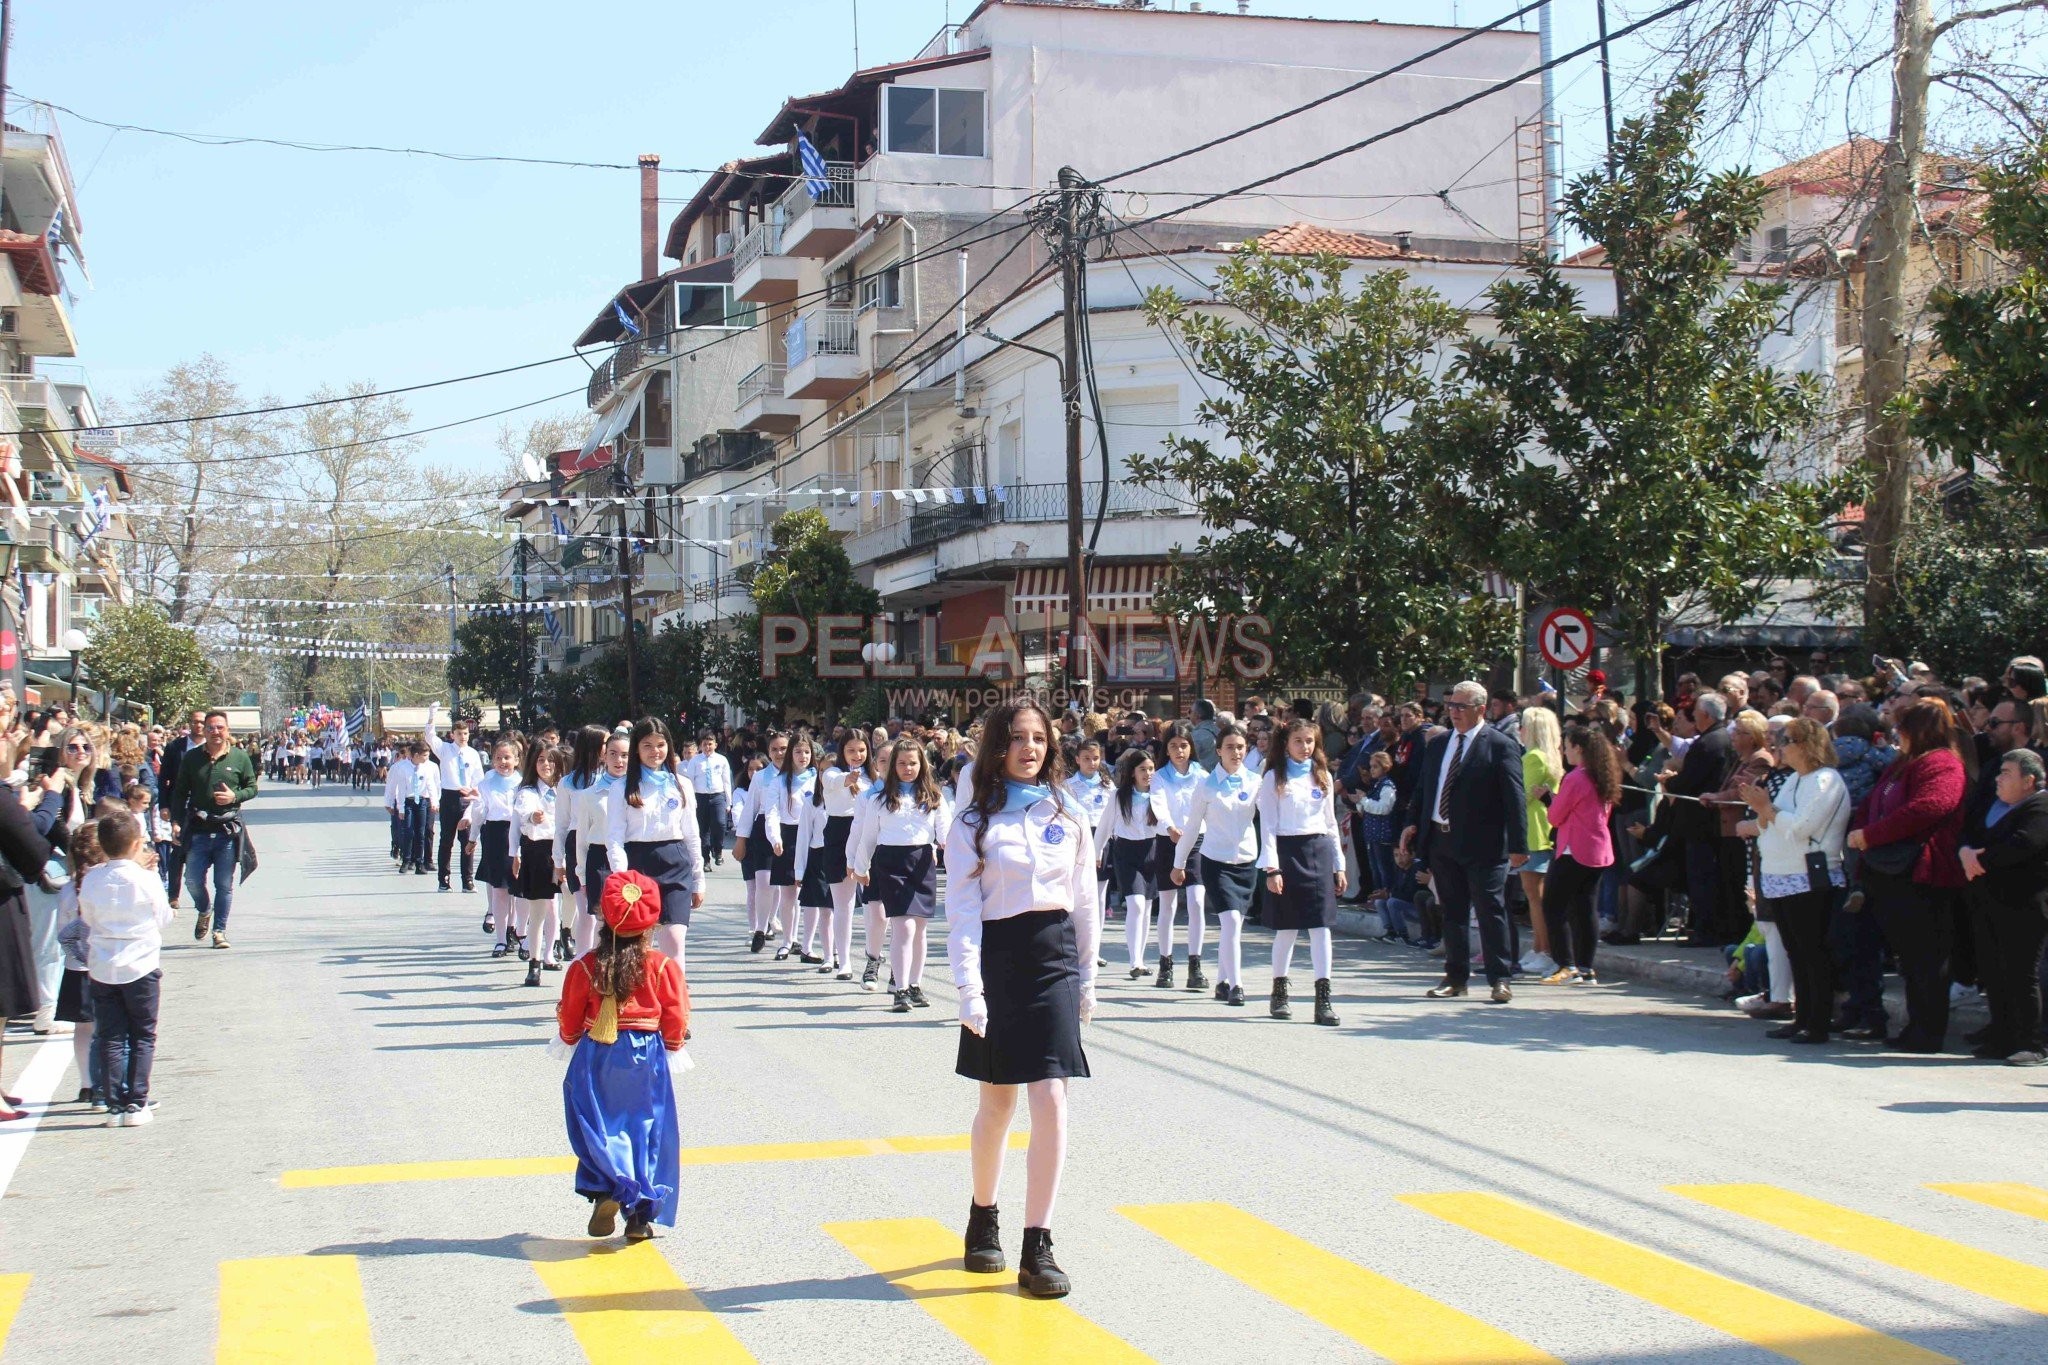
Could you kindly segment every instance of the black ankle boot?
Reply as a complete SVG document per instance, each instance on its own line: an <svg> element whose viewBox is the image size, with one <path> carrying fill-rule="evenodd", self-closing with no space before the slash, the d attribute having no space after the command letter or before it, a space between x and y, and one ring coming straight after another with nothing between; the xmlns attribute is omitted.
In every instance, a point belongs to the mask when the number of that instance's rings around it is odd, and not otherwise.
<svg viewBox="0 0 2048 1365"><path fill-rule="evenodd" d="M1161 988L1170 988L1174 983L1174 959L1170 956L1161 958L1154 986Z"/></svg>
<svg viewBox="0 0 2048 1365"><path fill-rule="evenodd" d="M1318 1025L1337 1026L1340 1022L1339 1017L1334 1013L1331 997L1331 982L1326 978L1318 978L1315 983L1314 1023Z"/></svg>
<svg viewBox="0 0 2048 1365"><path fill-rule="evenodd" d="M1186 976L1186 988L1191 991L1198 991L1206 988L1209 984L1205 975L1202 970L1201 958L1190 955L1188 962L1188 970Z"/></svg>
<svg viewBox="0 0 2048 1365"><path fill-rule="evenodd" d="M965 1268L968 1272L985 1274L1000 1273L1006 1270L1006 1262L1000 1240L997 1206L979 1206L971 1200L969 1218L965 1235Z"/></svg>
<svg viewBox="0 0 2048 1365"><path fill-rule="evenodd" d="M1057 1298L1067 1295L1071 1288L1069 1277L1057 1264L1052 1253L1052 1240L1048 1229L1027 1227L1024 1231L1024 1242L1018 1281L1025 1293L1035 1298Z"/></svg>
<svg viewBox="0 0 2048 1365"><path fill-rule="evenodd" d="M1273 980L1269 1013L1272 1018L1283 1020L1291 1019L1291 1008L1289 1002L1289 993L1288 978L1280 977Z"/></svg>

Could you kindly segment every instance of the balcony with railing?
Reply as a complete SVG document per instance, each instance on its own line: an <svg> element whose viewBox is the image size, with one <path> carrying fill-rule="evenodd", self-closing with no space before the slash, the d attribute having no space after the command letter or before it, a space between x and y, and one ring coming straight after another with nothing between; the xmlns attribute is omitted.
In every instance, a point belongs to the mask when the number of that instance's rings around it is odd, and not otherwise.
<svg viewBox="0 0 2048 1365"><path fill-rule="evenodd" d="M710 433L698 439L683 457L682 467L683 481L686 485L720 472L743 470L766 461L773 455L773 443L758 431L732 430Z"/></svg>
<svg viewBox="0 0 2048 1365"><path fill-rule="evenodd" d="M27 424L40 427L69 426L67 410L55 385L48 376L40 373L0 375L0 392L4 392Z"/></svg>
<svg viewBox="0 0 2048 1365"><path fill-rule="evenodd" d="M783 220L782 251L789 256L823 258L833 257L852 243L858 232L855 208L856 165L850 161L826 162L824 176L815 180L807 176L799 177L776 203Z"/></svg>
<svg viewBox="0 0 2048 1365"><path fill-rule="evenodd" d="M853 535L844 544L850 559L858 565L910 550L925 548L986 527L1065 521L1069 502L1066 485L1046 483L963 491L964 500L913 505L909 514ZM1122 482L1109 485L1105 517L1121 520L1195 515L1187 487L1177 483L1154 487ZM1091 522L1103 505L1103 488L1099 482L1084 485L1082 508L1084 520Z"/></svg>
<svg viewBox="0 0 2048 1365"><path fill-rule="evenodd" d="M800 423L801 410L798 402L785 396L786 367L778 362L758 366L741 379L737 385L735 409L737 426L745 430L782 433L792 430Z"/></svg>
<svg viewBox="0 0 2048 1365"><path fill-rule="evenodd" d="M750 303L773 304L788 302L798 292L803 262L785 251L783 225L772 219L757 226L742 239L733 257L733 290L736 298Z"/></svg>
<svg viewBox="0 0 2048 1365"><path fill-rule="evenodd" d="M791 399L838 399L856 390L869 376L859 353L856 310L849 307L825 306L801 315L784 333L786 375L784 396Z"/></svg>
<svg viewBox="0 0 2048 1365"><path fill-rule="evenodd" d="M615 356L606 359L591 375L586 388L586 406L595 410L616 387Z"/></svg>

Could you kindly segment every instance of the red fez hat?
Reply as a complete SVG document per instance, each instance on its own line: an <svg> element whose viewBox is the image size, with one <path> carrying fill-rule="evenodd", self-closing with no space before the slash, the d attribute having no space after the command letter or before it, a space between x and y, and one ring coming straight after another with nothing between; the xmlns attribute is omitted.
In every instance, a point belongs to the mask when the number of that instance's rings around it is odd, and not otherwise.
<svg viewBox="0 0 2048 1365"><path fill-rule="evenodd" d="M1607 683L1607 677L1603 670L1593 669L1588 672L1588 684L1595 688L1604 688Z"/></svg>
<svg viewBox="0 0 2048 1365"><path fill-rule="evenodd" d="M600 904L600 912L606 924L620 937L634 937L644 934L660 920L661 898L659 886L644 874L628 870L610 874L606 881Z"/></svg>

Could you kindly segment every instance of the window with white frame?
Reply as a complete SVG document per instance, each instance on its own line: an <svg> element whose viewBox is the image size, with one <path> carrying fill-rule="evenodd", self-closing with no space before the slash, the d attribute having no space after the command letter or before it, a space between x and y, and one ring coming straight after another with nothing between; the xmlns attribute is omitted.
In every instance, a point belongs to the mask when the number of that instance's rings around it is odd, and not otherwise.
<svg viewBox="0 0 2048 1365"><path fill-rule="evenodd" d="M986 155L984 92L976 89L943 89L898 85L884 86L886 152L981 158Z"/></svg>
<svg viewBox="0 0 2048 1365"><path fill-rule="evenodd" d="M863 276L860 285L860 306L862 310L877 308L900 308L902 304L902 268L900 263L892 262Z"/></svg>

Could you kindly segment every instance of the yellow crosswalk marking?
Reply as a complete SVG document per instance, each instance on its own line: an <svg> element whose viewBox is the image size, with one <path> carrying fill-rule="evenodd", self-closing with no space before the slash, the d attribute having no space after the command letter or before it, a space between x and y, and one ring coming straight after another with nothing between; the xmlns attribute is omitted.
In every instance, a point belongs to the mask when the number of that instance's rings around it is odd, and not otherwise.
<svg viewBox="0 0 2048 1365"><path fill-rule="evenodd" d="M325 1365L357 1365L376 1360L356 1257L337 1256L236 1259L221 1263L220 1324L215 1365L293 1365L316 1360Z"/></svg>
<svg viewBox="0 0 2048 1365"><path fill-rule="evenodd" d="M1150 1358L1082 1316L1063 1300L1037 1301L1020 1294L1014 1273L976 1276L963 1270L961 1234L929 1218L832 1223L825 1230L967 1345L996 1365L1042 1365L1046 1362L1084 1361L1094 1365L1144 1361Z"/></svg>
<svg viewBox="0 0 2048 1365"><path fill-rule="evenodd" d="M548 1157L459 1160L286 1170L281 1177L281 1187L288 1189L569 1174L577 1168L575 1157ZM966 1134L693 1147L681 1149L678 1157L683 1167L801 1161L889 1155L910 1155L966 1151L970 1141ZM1028 1130L1011 1134L1010 1149L1023 1151L1028 1141Z"/></svg>
<svg viewBox="0 0 2048 1365"><path fill-rule="evenodd" d="M1122 1207L1119 1212L1176 1246L1256 1290L1317 1321L1397 1365L1509 1365L1514 1362L1554 1362L1552 1356L1451 1307L1316 1246L1238 1209L1217 1202Z"/></svg>
<svg viewBox="0 0 2048 1365"><path fill-rule="evenodd" d="M0 1352L4 1352L6 1342L14 1320L18 1314L31 1278L29 1274L0 1274Z"/></svg>
<svg viewBox="0 0 2048 1365"><path fill-rule="evenodd" d="M1901 1269L2039 1314L2048 1314L2048 1270L1984 1251L1790 1191L1764 1184L1671 1186L1674 1193Z"/></svg>
<svg viewBox="0 0 2048 1365"><path fill-rule="evenodd" d="M556 1260L561 1243L527 1242L525 1252L567 1320L590 1365L643 1365L654 1359L688 1360L694 1365L724 1365L728 1362L752 1362L754 1358L725 1325L697 1299L651 1241L623 1247L595 1244L587 1254Z"/></svg>
<svg viewBox="0 0 2048 1365"><path fill-rule="evenodd" d="M1809 1365L1927 1365L1950 1358L1610 1236L1586 1229L1505 1198L1480 1192L1400 1196L1403 1203L1752 1344Z"/></svg>
<svg viewBox="0 0 2048 1365"><path fill-rule="evenodd" d="M1988 1183L1949 1183L1928 1185L1930 1189L2038 1220L2048 1221L2048 1191L2029 1184L1992 1182Z"/></svg>

